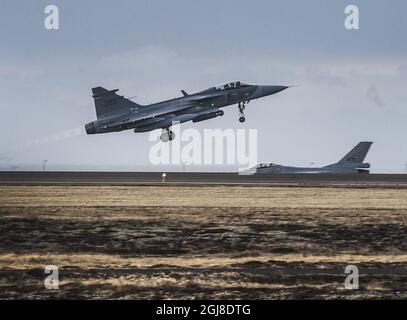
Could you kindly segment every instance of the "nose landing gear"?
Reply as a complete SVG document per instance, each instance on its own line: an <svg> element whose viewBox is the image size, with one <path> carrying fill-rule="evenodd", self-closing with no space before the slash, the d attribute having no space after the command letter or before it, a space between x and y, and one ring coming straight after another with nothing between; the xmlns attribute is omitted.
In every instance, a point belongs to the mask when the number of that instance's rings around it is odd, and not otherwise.
<svg viewBox="0 0 407 320"><path fill-rule="evenodd" d="M168 128L164 128L160 137L160 139L162 142L166 142L171 141L175 138L175 133Z"/></svg>

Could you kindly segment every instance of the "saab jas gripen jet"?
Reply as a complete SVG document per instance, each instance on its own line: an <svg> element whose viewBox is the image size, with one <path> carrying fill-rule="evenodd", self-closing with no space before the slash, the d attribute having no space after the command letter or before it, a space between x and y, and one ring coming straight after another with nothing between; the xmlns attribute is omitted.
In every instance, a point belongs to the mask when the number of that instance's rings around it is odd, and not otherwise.
<svg viewBox="0 0 407 320"><path fill-rule="evenodd" d="M230 105L237 104L240 116L239 121L244 123L245 117L244 112L247 104L252 100L275 94L288 88L287 86L253 85L247 84L239 81L235 81L216 86L193 94L189 94L182 90L182 97L164 101L148 105L140 105L117 94L118 89L110 90L100 87L93 88L92 91L95 104L97 119L85 125L87 134L93 134L115 132L131 129L136 133L141 132L146 132L162 128L162 133L160 139L165 142L173 140L175 136L173 132L169 129L173 123L181 123L189 121L198 122L210 119L224 115L224 110L219 109Z"/></svg>

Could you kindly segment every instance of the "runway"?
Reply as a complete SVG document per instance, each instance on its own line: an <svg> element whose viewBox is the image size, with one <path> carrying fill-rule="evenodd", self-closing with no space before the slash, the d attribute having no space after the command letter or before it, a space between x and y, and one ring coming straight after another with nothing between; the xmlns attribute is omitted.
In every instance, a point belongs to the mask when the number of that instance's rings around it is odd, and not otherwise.
<svg viewBox="0 0 407 320"><path fill-rule="evenodd" d="M407 188L407 174L266 174L240 175L236 173L201 173L167 172L164 179L161 172L76 172L72 171L56 172L28 171L2 171L0 174L0 185L152 185L156 186L161 185L187 185L191 186L214 185L262 186L299 186L304 187L308 186L313 187L323 186L334 187L376 187Z"/></svg>

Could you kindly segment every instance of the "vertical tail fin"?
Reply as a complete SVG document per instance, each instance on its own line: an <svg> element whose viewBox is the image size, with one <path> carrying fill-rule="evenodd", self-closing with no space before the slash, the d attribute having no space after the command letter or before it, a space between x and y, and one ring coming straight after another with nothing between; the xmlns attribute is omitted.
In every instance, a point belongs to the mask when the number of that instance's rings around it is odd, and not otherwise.
<svg viewBox="0 0 407 320"><path fill-rule="evenodd" d="M336 164L345 165L346 165L358 163L363 163L364 160L373 142L368 142L364 141L359 143L347 154Z"/></svg>
<svg viewBox="0 0 407 320"><path fill-rule="evenodd" d="M100 87L96 87L92 89L93 97L94 99L97 118L112 114L124 113L131 110L142 107L136 103L117 94L118 89L110 90Z"/></svg>

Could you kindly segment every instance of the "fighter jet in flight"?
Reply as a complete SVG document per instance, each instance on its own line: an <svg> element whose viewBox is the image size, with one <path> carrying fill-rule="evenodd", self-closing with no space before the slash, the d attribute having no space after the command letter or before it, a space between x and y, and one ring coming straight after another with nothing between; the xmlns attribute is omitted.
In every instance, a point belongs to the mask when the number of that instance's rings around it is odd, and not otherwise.
<svg viewBox="0 0 407 320"><path fill-rule="evenodd" d="M175 135L170 129L173 123L181 123L189 121L198 122L211 119L219 116L223 116L224 111L219 108L236 104L240 113L239 121L244 123L245 117L244 112L247 104L252 100L275 94L288 88L287 86L253 85L248 84L238 81L234 81L219 85L193 94L189 94L182 90L183 97L181 97L148 105L140 105L117 94L118 89L110 90L101 87L97 87L92 89L95 104L97 119L85 125L87 134L92 134L114 132L133 129L135 133L140 132L146 132L161 128L162 132L160 139L165 142L173 140Z"/></svg>
<svg viewBox="0 0 407 320"><path fill-rule="evenodd" d="M267 164L259 164L255 169L255 173L369 173L370 163L363 163L364 160L373 142L360 142L347 154L337 163L322 167L298 167L284 166L271 163Z"/></svg>

